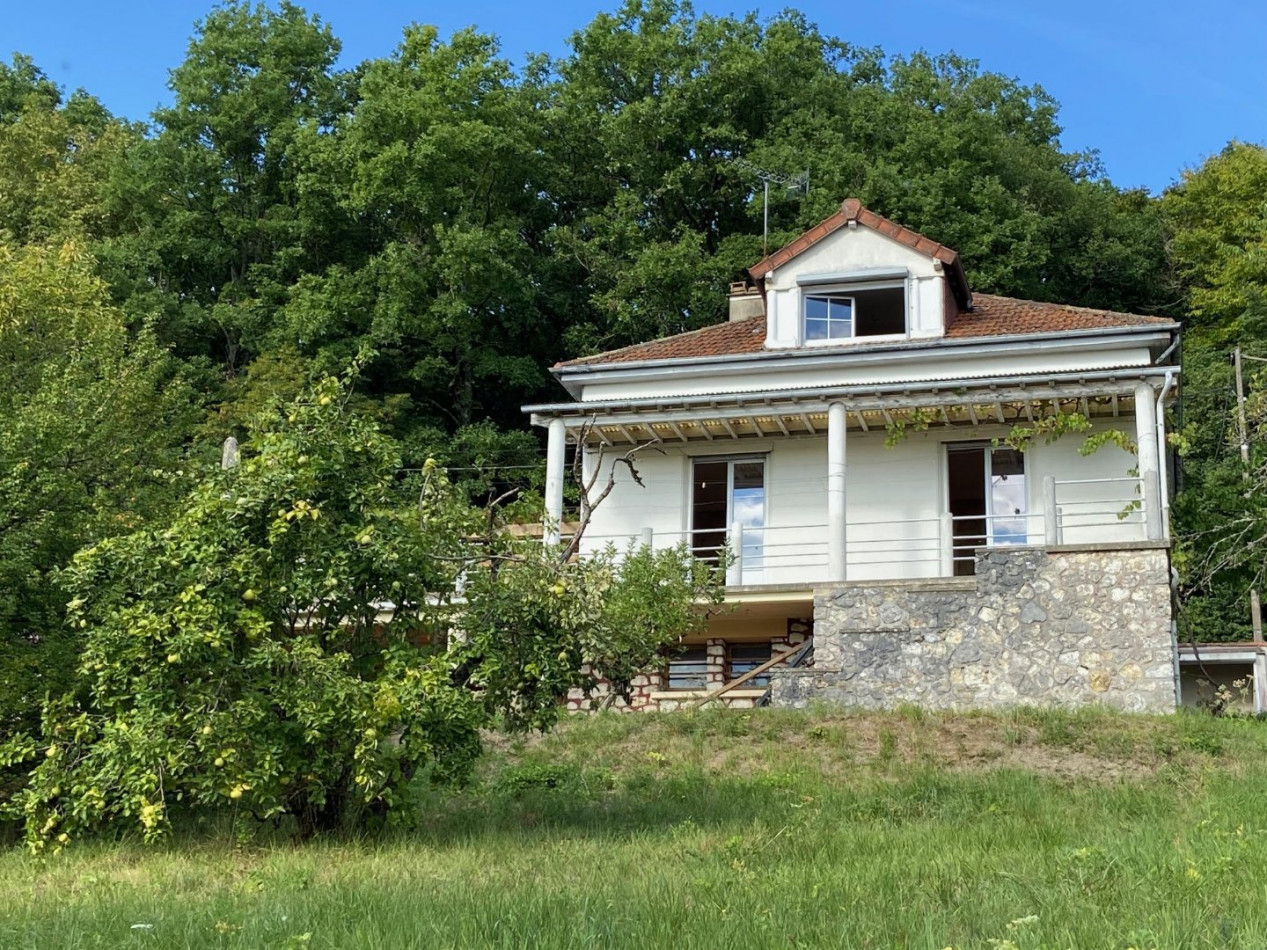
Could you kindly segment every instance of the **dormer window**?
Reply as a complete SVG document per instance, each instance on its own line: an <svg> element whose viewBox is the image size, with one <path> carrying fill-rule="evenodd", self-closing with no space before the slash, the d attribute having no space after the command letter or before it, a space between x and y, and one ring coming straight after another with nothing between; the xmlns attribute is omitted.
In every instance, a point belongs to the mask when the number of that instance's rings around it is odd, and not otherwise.
<svg viewBox="0 0 1267 950"><path fill-rule="evenodd" d="M903 283L895 285L806 290L803 299L803 340L808 345L819 345L865 337L904 336L907 332L907 311L905 287Z"/></svg>

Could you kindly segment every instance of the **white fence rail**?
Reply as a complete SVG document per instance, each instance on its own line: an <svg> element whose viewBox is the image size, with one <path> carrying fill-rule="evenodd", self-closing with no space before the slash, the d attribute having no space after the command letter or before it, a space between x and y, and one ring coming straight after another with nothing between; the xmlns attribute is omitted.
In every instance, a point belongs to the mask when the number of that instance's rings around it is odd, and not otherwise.
<svg viewBox="0 0 1267 950"><path fill-rule="evenodd" d="M846 522L846 580L938 578L970 573L978 549L1022 545L1044 545L1139 541L1147 536L1137 477L1058 480L1049 477L1043 481L1041 510L1036 511L873 520ZM754 526L735 523L728 527L671 531L642 530L639 534L604 535L587 532L582 550L591 552L612 545L619 551L634 545L662 549L687 544L696 556L708 559L729 548L728 586L826 582L841 579L829 577L829 528L824 523Z"/></svg>

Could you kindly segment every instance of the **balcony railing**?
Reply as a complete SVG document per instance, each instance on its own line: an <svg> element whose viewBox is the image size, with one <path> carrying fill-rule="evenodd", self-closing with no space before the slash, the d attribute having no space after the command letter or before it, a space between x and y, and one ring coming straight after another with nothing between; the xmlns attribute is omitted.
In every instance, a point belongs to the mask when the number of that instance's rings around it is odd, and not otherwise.
<svg viewBox="0 0 1267 950"><path fill-rule="evenodd" d="M850 521L845 526L846 580L919 579L969 574L978 549L1019 545L1141 541L1145 536L1145 518L1134 493L1135 477L1045 481L1042 511L1031 512ZM582 550L591 551L613 545L618 551L642 544L660 550L686 544L697 557L715 560L720 549L729 549L727 587L825 583L837 579L829 577L829 531L826 523L759 526L730 525L729 530L711 529L660 531L644 528L639 534L586 534Z"/></svg>

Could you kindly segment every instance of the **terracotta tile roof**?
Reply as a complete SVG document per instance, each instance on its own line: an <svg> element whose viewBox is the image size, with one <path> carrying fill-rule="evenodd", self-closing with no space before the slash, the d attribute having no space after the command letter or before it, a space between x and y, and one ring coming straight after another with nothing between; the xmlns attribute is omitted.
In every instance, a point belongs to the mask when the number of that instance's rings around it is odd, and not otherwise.
<svg viewBox="0 0 1267 950"><path fill-rule="evenodd" d="M887 236L894 240L944 264L957 300L964 306L970 298L967 283L957 252L920 234L865 208L857 198L848 198L842 204L840 210L748 269L749 274L759 282L764 280L766 274L785 264L831 234L853 221Z"/></svg>
<svg viewBox="0 0 1267 950"><path fill-rule="evenodd" d="M1169 319L975 293L973 310L956 315L945 338L957 339L1017 334L1033 334L1145 325L1168 325L1175 322ZM756 353L764 351L765 319L758 318L734 323L725 323L558 364L559 368L640 361L701 358Z"/></svg>
<svg viewBox="0 0 1267 950"><path fill-rule="evenodd" d="M730 355L761 352L764 348L766 332L765 319L757 318L743 321L722 323L667 337L557 364L561 367L650 360Z"/></svg>
<svg viewBox="0 0 1267 950"><path fill-rule="evenodd" d="M1140 315L977 293L973 298L973 310L957 314L946 333L946 338L965 338L1015 334L1044 333L1146 325L1165 325L1175 322L1167 318Z"/></svg>

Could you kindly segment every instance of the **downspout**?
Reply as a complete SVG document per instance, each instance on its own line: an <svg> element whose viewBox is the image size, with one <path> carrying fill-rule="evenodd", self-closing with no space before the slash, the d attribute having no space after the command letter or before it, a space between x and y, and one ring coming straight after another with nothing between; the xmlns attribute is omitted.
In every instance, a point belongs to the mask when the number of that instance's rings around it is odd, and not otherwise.
<svg viewBox="0 0 1267 950"><path fill-rule="evenodd" d="M1170 505L1166 457L1166 441L1164 411L1164 401L1174 382L1174 370L1168 370L1157 398L1156 409L1156 437L1159 463L1158 468L1159 489L1164 539L1170 540Z"/></svg>

